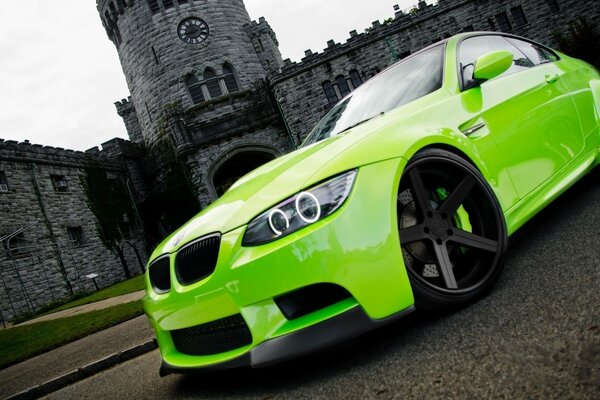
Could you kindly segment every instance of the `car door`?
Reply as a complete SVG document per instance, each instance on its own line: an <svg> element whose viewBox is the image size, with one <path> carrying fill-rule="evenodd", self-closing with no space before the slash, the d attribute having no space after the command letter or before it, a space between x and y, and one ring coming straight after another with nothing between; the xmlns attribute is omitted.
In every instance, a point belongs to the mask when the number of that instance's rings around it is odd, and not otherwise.
<svg viewBox="0 0 600 400"><path fill-rule="evenodd" d="M469 91L468 97L479 109L479 126L485 126L495 142L504 166L510 176L519 197L523 198L564 167L582 150L584 141L574 101L567 87L561 79L564 73L555 61L543 62L530 59L505 37L498 35L483 35L467 38L460 43L458 51L459 69L462 73L462 91ZM506 50L512 52L514 56L513 65L503 74L480 85L475 84L472 79L474 64L478 57L495 50Z"/></svg>

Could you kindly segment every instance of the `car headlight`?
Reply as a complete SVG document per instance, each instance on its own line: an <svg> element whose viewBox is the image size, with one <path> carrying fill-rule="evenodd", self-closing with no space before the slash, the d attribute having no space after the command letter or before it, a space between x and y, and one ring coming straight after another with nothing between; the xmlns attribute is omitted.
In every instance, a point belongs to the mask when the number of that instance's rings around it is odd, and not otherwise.
<svg viewBox="0 0 600 400"><path fill-rule="evenodd" d="M338 176L318 185L300 192L282 202L261 214L249 223L243 238L242 245L249 246L264 244L288 235L320 220L332 214L343 204L350 192L357 172L353 170Z"/></svg>

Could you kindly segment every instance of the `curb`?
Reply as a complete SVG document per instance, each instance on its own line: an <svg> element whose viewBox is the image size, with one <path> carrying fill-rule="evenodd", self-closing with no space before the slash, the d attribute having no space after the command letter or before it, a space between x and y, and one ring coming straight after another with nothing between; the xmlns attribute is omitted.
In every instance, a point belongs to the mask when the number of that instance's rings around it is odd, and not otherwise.
<svg viewBox="0 0 600 400"><path fill-rule="evenodd" d="M53 379L23 391L7 398L7 400L22 400L37 399L84 379L110 368L116 365L140 356L157 348L157 341L154 339L144 343L111 355Z"/></svg>

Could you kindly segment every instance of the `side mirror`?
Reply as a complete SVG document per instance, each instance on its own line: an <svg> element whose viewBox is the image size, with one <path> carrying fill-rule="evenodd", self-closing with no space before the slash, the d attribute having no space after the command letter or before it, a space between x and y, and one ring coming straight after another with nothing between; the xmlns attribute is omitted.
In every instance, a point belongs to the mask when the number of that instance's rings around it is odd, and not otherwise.
<svg viewBox="0 0 600 400"><path fill-rule="evenodd" d="M492 79L500 75L509 69L512 65L514 57L511 52L504 50L498 50L483 55L476 59L474 68L473 77L476 81L481 82Z"/></svg>

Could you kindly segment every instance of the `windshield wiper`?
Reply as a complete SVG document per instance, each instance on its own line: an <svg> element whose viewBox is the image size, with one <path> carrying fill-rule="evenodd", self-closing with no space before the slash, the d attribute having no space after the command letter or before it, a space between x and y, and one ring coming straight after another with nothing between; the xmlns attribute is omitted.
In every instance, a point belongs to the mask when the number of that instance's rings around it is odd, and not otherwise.
<svg viewBox="0 0 600 400"><path fill-rule="evenodd" d="M348 127L337 133L338 135L346 132L356 127L374 119L375 118L384 114L384 112L382 112L380 113L375 115L371 117L367 118Z"/></svg>

